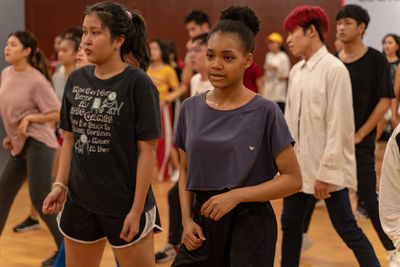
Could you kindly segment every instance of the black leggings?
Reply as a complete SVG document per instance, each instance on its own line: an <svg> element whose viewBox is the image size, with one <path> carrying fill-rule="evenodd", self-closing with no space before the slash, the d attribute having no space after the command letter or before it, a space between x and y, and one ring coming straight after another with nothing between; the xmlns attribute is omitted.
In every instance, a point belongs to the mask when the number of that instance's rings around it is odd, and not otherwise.
<svg viewBox="0 0 400 267"><path fill-rule="evenodd" d="M22 186L27 176L29 183L29 192L32 203L42 219L48 227L58 247L61 244L62 236L58 229L55 214L44 215L42 212L42 207L44 199L50 191L51 187L51 178L55 149L48 147L44 144L31 138L26 140L24 148L21 153L16 156L10 156L0 177L0 235L4 228L10 209L15 197Z"/></svg>
<svg viewBox="0 0 400 267"><path fill-rule="evenodd" d="M206 239L201 247L192 251L188 251L184 245L182 245L171 267L181 267L185 266L200 267L241 267L245 266L260 267L272 267L274 263L275 250L277 235L277 226L274 212L269 202L264 202L242 203L237 206L218 221L206 218L200 214L201 206L212 196L223 193L220 191L201 191L196 193L196 201L193 212L194 214L194 221L201 227Z"/></svg>

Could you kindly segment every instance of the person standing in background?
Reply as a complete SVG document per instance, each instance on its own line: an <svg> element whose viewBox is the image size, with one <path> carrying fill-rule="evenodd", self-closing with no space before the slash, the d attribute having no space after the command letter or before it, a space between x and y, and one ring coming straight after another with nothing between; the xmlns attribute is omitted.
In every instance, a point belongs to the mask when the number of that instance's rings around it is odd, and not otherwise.
<svg viewBox="0 0 400 267"><path fill-rule="evenodd" d="M169 176L172 181L177 181L179 173L179 161L177 152L172 142L173 131L172 122L172 112L171 103L173 102L184 93L185 89L184 87L180 86L176 71L169 65L170 59L170 51L168 45L164 40L156 39L149 43L151 54L151 62L146 72L156 86L159 92L162 121L163 137L157 141L157 159L159 172L158 179L160 181L167 179ZM171 175L169 173L169 160L171 160L173 171Z"/></svg>
<svg viewBox="0 0 400 267"><path fill-rule="evenodd" d="M278 33L272 33L265 38L265 40L267 43L269 51L266 55L265 59L264 68L264 81L263 85L262 94L265 98L277 103L283 113L285 109L286 96L287 90L287 82L289 74L290 66L290 61L288 56L285 52L282 45L283 44L283 40L282 36Z"/></svg>
<svg viewBox="0 0 400 267"><path fill-rule="evenodd" d="M27 177L31 201L34 207L51 232L58 248L61 244L62 236L58 229L55 215L46 215L41 211L42 202L51 189L53 161L56 149L59 147L54 132L54 124L59 120L60 104L49 81L49 77L46 60L42 52L37 49L37 41L31 33L24 31L18 31L9 35L5 49L5 60L12 65L7 67L1 72L0 105L0 112L6 131L7 135L3 140L3 147L11 151L4 170L0 176L0 235L3 230L12 204L17 193ZM52 266L55 256L42 262L42 266Z"/></svg>
<svg viewBox="0 0 400 267"><path fill-rule="evenodd" d="M390 69L390 77L394 87L396 73L398 66L400 63L400 37L395 34L392 33L385 35L382 41L383 54L385 55L389 63ZM391 109L385 113L384 117L380 120L377 126L377 132L375 140L377 143L381 137L383 132L385 131L387 135L390 135L392 131L396 127L399 122L398 113L398 101L396 97L391 100ZM389 136L385 136L385 140L387 140ZM391 120L391 125L387 123Z"/></svg>
<svg viewBox="0 0 400 267"><path fill-rule="evenodd" d="M350 74L352 91L355 127L355 132L354 141L356 154L357 174L357 190L359 202L362 203L370 218L373 226L388 254L389 267L398 266L396 262L400 255L396 250L393 243L383 230L379 219L378 202L376 190L377 182L375 167L375 148L376 126L390 107L391 99L394 97L393 88L390 78L390 70L388 62L384 55L375 49L365 45L362 39L370 20L370 18L367 11L358 5L346 5L339 10L336 19L337 37L344 43L344 47L338 54L338 58L344 63Z"/></svg>
<svg viewBox="0 0 400 267"><path fill-rule="evenodd" d="M186 44L187 53L186 53L184 61L185 65L182 71L181 80L183 86L185 86L187 92L190 85L190 78L194 75L194 71L191 66L189 61L191 42L192 44L192 38L199 35L203 33L208 33L210 29L210 22L208 14L203 11L199 10L193 10L185 17L184 22L187 31L189 36L189 39Z"/></svg>

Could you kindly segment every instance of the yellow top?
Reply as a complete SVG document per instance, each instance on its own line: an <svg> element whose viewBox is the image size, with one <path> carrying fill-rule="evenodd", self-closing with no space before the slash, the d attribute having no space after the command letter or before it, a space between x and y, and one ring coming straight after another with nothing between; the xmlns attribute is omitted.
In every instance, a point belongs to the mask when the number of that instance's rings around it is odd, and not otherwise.
<svg viewBox="0 0 400 267"><path fill-rule="evenodd" d="M164 65L164 66L157 70L153 70L150 66L147 72L148 75L156 86L159 92L159 97L161 101L166 99L169 93L169 89L178 86L179 84L178 78L176 72L172 67L168 65Z"/></svg>

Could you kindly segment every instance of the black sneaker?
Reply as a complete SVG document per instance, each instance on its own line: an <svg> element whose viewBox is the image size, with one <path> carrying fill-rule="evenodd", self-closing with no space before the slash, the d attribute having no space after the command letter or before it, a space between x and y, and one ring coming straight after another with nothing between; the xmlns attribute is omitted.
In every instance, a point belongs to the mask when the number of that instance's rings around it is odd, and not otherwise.
<svg viewBox="0 0 400 267"><path fill-rule="evenodd" d="M156 263L164 263L173 260L177 254L178 248L178 247L173 245L169 243L167 243L164 247L164 248L159 251L155 254L155 257Z"/></svg>
<svg viewBox="0 0 400 267"><path fill-rule="evenodd" d="M58 252L57 250L54 255L41 263L41 266L53 266L54 263L56 259Z"/></svg>
<svg viewBox="0 0 400 267"><path fill-rule="evenodd" d="M30 215L26 220L19 224L14 227L12 231L21 233L35 230L40 229L40 225L38 220L33 218Z"/></svg>

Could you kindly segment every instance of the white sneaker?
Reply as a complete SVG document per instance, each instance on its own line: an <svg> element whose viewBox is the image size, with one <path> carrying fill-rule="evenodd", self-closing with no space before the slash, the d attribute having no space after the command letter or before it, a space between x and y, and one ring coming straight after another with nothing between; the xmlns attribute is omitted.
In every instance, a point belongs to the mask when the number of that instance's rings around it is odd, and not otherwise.
<svg viewBox="0 0 400 267"><path fill-rule="evenodd" d="M386 252L388 252L387 258L388 260L388 267L400 267L400 253L396 250L391 250Z"/></svg>
<svg viewBox="0 0 400 267"><path fill-rule="evenodd" d="M312 240L310 239L306 233L303 233L302 243L301 252L303 252L311 248L312 244Z"/></svg>
<svg viewBox="0 0 400 267"><path fill-rule="evenodd" d="M179 170L174 170L170 177L170 181L175 182L177 182L179 177Z"/></svg>
<svg viewBox="0 0 400 267"><path fill-rule="evenodd" d="M319 208L323 206L324 202L323 200L317 200L315 203L315 208Z"/></svg>
<svg viewBox="0 0 400 267"><path fill-rule="evenodd" d="M155 257L156 263L164 263L173 260L177 254L178 247L173 245L169 243L166 243L163 249L162 249L155 254Z"/></svg>

